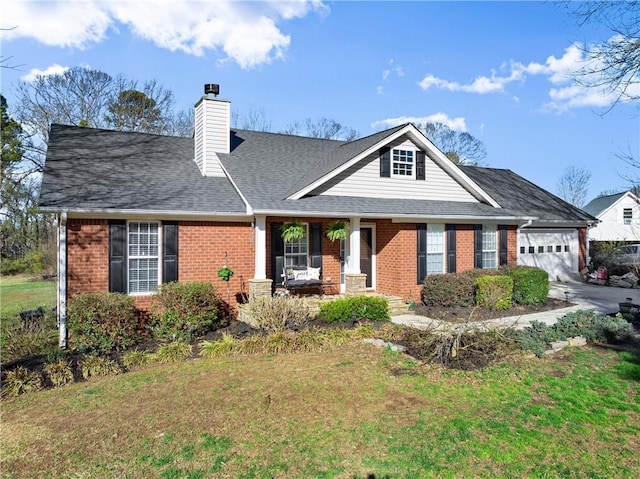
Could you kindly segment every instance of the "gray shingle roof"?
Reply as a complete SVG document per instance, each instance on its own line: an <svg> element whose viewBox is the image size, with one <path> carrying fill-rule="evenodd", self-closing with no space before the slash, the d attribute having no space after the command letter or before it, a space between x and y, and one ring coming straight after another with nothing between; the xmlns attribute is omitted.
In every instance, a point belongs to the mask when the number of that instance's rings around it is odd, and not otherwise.
<svg viewBox="0 0 640 479"><path fill-rule="evenodd" d="M501 169L470 166L461 166L462 171L466 174L492 197L505 209L519 216L534 216L549 221L585 222L595 220L595 218L558 197L532 183L508 169Z"/></svg>
<svg viewBox="0 0 640 479"><path fill-rule="evenodd" d="M617 194L599 196L589 202L583 209L588 213L596 217L605 210L611 206L620 199L626 194L626 192L616 193Z"/></svg>
<svg viewBox="0 0 640 479"><path fill-rule="evenodd" d="M590 221L592 217L508 170L462 166L463 171L501 205L501 209L483 203L329 196L322 195L287 201L288 196L315 181L405 126L405 124L352 142L333 141L279 134L232 129L231 153L218 155L224 167L252 208L259 212L281 212L307 214L334 214L344 217L354 213L363 216L408 216L464 218L477 217L508 217L529 218L533 216L557 221ZM202 177L194 160L194 139L52 125L40 200L41 207L50 210L138 210L176 213L245 214L246 207L228 178Z"/></svg>
<svg viewBox="0 0 640 479"><path fill-rule="evenodd" d="M137 133L118 132L69 126L52 125L50 133L48 150L40 196L40 207L51 210L75 209L136 210L168 211L196 213L201 212L244 213L246 209L244 203L227 178L203 177L193 159L194 149L193 139Z"/></svg>

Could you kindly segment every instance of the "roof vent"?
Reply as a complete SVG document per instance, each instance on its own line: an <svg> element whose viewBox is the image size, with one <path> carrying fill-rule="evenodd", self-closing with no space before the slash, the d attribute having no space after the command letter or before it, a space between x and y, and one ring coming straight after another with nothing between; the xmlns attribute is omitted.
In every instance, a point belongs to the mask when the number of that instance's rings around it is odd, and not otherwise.
<svg viewBox="0 0 640 479"><path fill-rule="evenodd" d="M205 95L214 94L212 95L217 96L219 93L219 84L205 84L204 87L204 91Z"/></svg>

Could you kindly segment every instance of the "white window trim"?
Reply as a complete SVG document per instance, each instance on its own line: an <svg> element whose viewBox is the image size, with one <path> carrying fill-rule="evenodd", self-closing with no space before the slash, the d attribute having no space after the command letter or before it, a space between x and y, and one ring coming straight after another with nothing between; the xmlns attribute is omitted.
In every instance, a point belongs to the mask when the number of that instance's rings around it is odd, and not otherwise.
<svg viewBox="0 0 640 479"><path fill-rule="evenodd" d="M305 265L309 265L309 223L303 222L302 224L304 225L306 230L305 235L306 244L305 261ZM287 254L287 243L293 243L291 242L284 241L284 263L285 267L289 267L291 265L287 265L287 257L302 257L302 253L296 254ZM296 243L300 243L297 240Z"/></svg>
<svg viewBox="0 0 640 479"><path fill-rule="evenodd" d="M403 147L399 146L391 149L390 156L390 175L392 178L409 179L415 179L416 171L416 158L417 156L415 148L407 147ZM403 175L394 173L394 152L397 151L411 152L412 156L411 169L411 175ZM401 164L410 164L407 162L395 162Z"/></svg>
<svg viewBox="0 0 640 479"><path fill-rule="evenodd" d="M446 272L446 246L445 229L444 224L427 224L427 240L426 263L426 275L428 276L432 274L442 274ZM435 254L440 254L442 257L441 271L429 271L429 255L433 255ZM429 249L433 244L429 239L430 228L432 234L441 233L441 237L442 241L441 244L442 248L441 251L429 251ZM434 231L432 230L437 227L443 231Z"/></svg>
<svg viewBox="0 0 640 479"><path fill-rule="evenodd" d="M482 244L483 266L482 264L483 269L495 269L499 266L498 255L498 231L496 225L482 225L482 233L483 239ZM493 239L495 249L485 249L485 232L488 233L494 232L494 241ZM495 266L485 266L485 261L484 259L485 253L493 253L493 255Z"/></svg>
<svg viewBox="0 0 640 479"><path fill-rule="evenodd" d="M631 225L633 221L633 208L623 208L623 224L626 225ZM630 215L628 219L625 215L627 211L631 214Z"/></svg>
<svg viewBox="0 0 640 479"><path fill-rule="evenodd" d="M130 276L131 268L130 264L131 256L129 255L130 227L130 223L155 223L158 227L158 253L157 257L158 261L158 278L157 287L162 283L162 277L163 273L162 268L162 264L163 250L162 252L163 238L162 224L160 221L146 220L127 220L126 241L126 267L127 275L126 282L127 294L134 296L148 296L155 293L155 291L139 292L130 292ZM134 257L134 259L143 258L156 258L148 255L148 257Z"/></svg>

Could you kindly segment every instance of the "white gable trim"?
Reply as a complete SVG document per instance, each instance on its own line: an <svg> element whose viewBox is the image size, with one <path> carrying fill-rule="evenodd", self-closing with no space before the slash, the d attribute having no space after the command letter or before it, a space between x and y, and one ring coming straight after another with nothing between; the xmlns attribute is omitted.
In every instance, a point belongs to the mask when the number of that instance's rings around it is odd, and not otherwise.
<svg viewBox="0 0 640 479"><path fill-rule="evenodd" d="M490 195L483 190L454 164L412 124L408 124L404 127L380 141L343 164L334 170L313 182L302 189L290 195L287 199L299 199L338 175L366 157L378 151L384 146L392 142L407 133L416 144L423 148L431 154L431 159L456 180L479 201L484 201L494 207L499 208L501 207Z"/></svg>
<svg viewBox="0 0 640 479"><path fill-rule="evenodd" d="M608 207L601 211L597 214L597 218L599 218L604 215L610 210L612 209L626 198L629 197L640 206L640 201L637 196L632 193L629 191L622 196Z"/></svg>

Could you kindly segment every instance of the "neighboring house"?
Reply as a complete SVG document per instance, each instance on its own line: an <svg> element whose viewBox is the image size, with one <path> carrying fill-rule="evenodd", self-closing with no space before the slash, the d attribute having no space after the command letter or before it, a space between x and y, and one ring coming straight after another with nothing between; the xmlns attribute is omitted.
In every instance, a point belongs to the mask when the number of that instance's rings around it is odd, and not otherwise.
<svg viewBox="0 0 640 479"><path fill-rule="evenodd" d="M598 219L599 223L595 226L589 229L589 241L640 242L640 207L638 197L630 192L622 192L616 194L599 196L588 203L583 210Z"/></svg>
<svg viewBox="0 0 640 479"><path fill-rule="evenodd" d="M366 290L418 300L425 275L520 264L544 267L553 280L576 274L586 263L586 232L594 218L508 170L456 166L412 124L406 124L349 142L327 140L230 128L230 102L206 94L196 105L194 139L52 125L40 199L42 211L57 213L59 229L59 315L63 326L68 299L82 292L113 291L134 295L139 308L148 308L152 292L161 282L200 280L223 286L215 272L226 263L236 272L230 283L233 292L247 291L251 297L268 294L282 285L282 267L302 263L321 268L322 280L332 282L344 293L358 293ZM282 224L295 219L306 224L306 234L301 240L284 243L280 233ZM346 241L331 242L323 233L335 219L346 220L350 231Z"/></svg>

